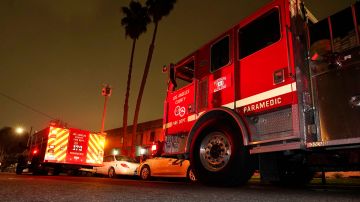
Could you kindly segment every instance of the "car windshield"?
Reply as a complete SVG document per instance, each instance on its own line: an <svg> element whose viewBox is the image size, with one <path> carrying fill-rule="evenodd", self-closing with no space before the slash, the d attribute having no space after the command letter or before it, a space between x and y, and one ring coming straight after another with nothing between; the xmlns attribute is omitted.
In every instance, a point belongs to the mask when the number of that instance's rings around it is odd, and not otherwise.
<svg viewBox="0 0 360 202"><path fill-rule="evenodd" d="M119 161L124 161L136 163L136 160L130 157L124 156L115 156L116 160Z"/></svg>

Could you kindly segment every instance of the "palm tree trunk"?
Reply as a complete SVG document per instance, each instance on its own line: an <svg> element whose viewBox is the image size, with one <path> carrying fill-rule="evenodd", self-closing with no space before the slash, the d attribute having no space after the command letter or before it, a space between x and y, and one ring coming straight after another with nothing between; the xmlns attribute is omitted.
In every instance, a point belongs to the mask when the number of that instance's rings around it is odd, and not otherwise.
<svg viewBox="0 0 360 202"><path fill-rule="evenodd" d="M134 117L133 121L132 136L132 148L131 155L134 155L135 157L135 138L136 136L138 119L140 108L142 98L146 83L147 78L149 71L153 53L156 36L157 33L158 23L155 23L155 26L151 43L149 47L149 49L145 67L144 70L142 79L138 95L136 105Z"/></svg>
<svg viewBox="0 0 360 202"><path fill-rule="evenodd" d="M123 152L125 148L125 142L127 135L127 129L128 111L128 104L130 89L132 73L133 65L133 61L136 44L136 38L134 38L133 41L131 55L129 66L127 81L127 84L125 98L124 106L123 119L123 141L122 148Z"/></svg>

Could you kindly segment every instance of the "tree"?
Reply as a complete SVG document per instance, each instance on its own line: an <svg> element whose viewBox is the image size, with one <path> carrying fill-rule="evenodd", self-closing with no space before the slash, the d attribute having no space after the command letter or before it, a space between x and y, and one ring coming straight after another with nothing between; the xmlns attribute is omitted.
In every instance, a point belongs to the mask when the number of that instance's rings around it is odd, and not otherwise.
<svg viewBox="0 0 360 202"><path fill-rule="evenodd" d="M124 140L127 135L127 130L128 108L128 103L130 91L132 71L133 67L134 51L135 53L136 42L141 34L146 32L147 25L150 23L150 18L148 15L147 8L142 6L139 2L131 1L128 7L122 7L121 9L124 15L121 21L122 26L125 28L125 37L129 36L133 40L130 60L128 72L127 83L125 97L123 117L123 149L126 142Z"/></svg>
<svg viewBox="0 0 360 202"><path fill-rule="evenodd" d="M9 127L3 127L0 131L0 156L1 170L3 170L10 165L16 163L17 158L16 157L26 150L26 146L29 135L30 134L17 134L15 133L13 128Z"/></svg>
<svg viewBox="0 0 360 202"><path fill-rule="evenodd" d="M154 49L156 36L159 22L160 22L163 17L169 15L171 11L174 7L176 0L147 0L146 5L148 8L149 15L150 15L154 24L154 29L153 33L152 40L149 47L147 58L144 70L140 87L138 94L135 111L133 122L132 137L132 154L134 154L135 150L134 140L135 140L137 128L138 119L140 108L142 98L146 83L147 78L151 63L153 53Z"/></svg>

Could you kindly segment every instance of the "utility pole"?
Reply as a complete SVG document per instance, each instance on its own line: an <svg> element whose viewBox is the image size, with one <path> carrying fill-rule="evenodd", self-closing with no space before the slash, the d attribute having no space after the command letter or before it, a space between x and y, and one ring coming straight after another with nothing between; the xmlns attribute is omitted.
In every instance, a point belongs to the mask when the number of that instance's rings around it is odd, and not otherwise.
<svg viewBox="0 0 360 202"><path fill-rule="evenodd" d="M28 149L31 145L32 141L32 132L33 128L31 125L30 129L27 143L27 147Z"/></svg>
<svg viewBox="0 0 360 202"><path fill-rule="evenodd" d="M104 131L104 126L105 120L106 110L108 98L110 97L112 90L110 85L106 84L102 89L102 94L105 98L104 107L102 118L101 133L105 132Z"/></svg>

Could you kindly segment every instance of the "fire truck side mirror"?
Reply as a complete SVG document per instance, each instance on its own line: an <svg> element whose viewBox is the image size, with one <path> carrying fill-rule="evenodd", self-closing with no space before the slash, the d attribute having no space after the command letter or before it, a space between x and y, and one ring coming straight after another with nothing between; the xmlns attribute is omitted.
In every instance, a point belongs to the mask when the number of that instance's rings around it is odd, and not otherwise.
<svg viewBox="0 0 360 202"><path fill-rule="evenodd" d="M163 65L162 69L162 73L166 73L168 70L167 66L165 65Z"/></svg>
<svg viewBox="0 0 360 202"><path fill-rule="evenodd" d="M169 90L173 91L174 90L176 89L177 85L175 75L175 66L172 62L170 65L169 76L170 83Z"/></svg>

